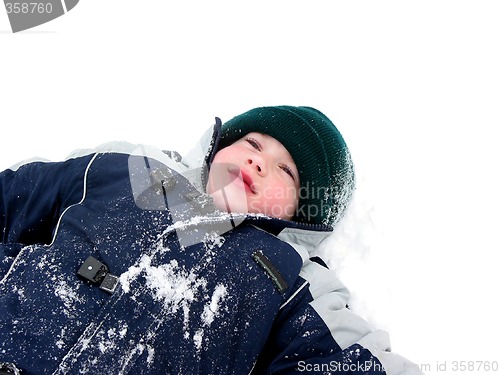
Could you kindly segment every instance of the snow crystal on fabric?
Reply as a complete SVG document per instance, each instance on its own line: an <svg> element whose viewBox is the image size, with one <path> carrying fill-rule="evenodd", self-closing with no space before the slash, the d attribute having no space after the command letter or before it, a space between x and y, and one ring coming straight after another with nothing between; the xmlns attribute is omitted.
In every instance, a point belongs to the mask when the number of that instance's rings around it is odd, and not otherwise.
<svg viewBox="0 0 500 375"><path fill-rule="evenodd" d="M166 313L175 313L180 310L184 316L184 338L192 340L196 350L201 350L205 329L211 325L218 316L223 302L228 294L227 286L218 283L211 294L207 289L207 280L199 275L196 267L188 270L178 264L175 259L167 263L156 266L152 265L152 257L148 255L142 255L138 265L130 267L120 278L120 282L122 289L126 294L131 293L132 284L139 276L144 277L145 285L153 299L164 304ZM201 326L193 327L194 334L189 325L192 317L191 304L202 299L207 300L199 317ZM148 357L152 361L154 357L154 351L148 351ZM218 237L214 237L215 247L219 244Z"/></svg>

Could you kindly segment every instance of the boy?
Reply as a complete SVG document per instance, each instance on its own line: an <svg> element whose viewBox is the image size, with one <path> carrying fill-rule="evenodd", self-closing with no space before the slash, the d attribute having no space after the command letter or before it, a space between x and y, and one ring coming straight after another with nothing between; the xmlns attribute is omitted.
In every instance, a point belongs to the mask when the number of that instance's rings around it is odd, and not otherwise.
<svg viewBox="0 0 500 375"><path fill-rule="evenodd" d="M0 174L0 209L3 234L0 252L0 361L5 370L17 368L28 374L59 374L88 373L111 374L229 374L358 373L381 374L420 373L416 367L403 358L388 352L389 343L384 333L374 330L347 309L348 291L320 259L310 258L309 253L328 235L345 210L354 187L354 174L349 152L338 130L325 115L312 108L283 106L256 108L234 118L221 126L220 119L195 150L185 157L152 149L122 144L104 146L94 152L79 152L63 163L30 163Z"/></svg>

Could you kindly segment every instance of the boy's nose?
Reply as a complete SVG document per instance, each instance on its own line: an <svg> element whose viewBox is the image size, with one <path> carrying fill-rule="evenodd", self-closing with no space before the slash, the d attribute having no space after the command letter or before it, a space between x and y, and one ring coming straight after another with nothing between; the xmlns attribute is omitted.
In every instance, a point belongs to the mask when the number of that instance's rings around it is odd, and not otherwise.
<svg viewBox="0 0 500 375"><path fill-rule="evenodd" d="M266 170L265 165L265 163L263 159L256 157L252 158L250 158L247 160L247 164L256 169L256 170L259 175L264 175Z"/></svg>

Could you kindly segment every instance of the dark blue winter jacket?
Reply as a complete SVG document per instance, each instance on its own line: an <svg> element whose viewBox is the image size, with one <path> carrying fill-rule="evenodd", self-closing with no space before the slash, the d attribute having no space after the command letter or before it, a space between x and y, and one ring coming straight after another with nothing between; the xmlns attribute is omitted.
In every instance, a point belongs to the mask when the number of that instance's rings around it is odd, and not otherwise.
<svg viewBox="0 0 500 375"><path fill-rule="evenodd" d="M330 228L274 219L260 215L232 215L214 210L199 187L216 138L209 133L197 151L182 160L152 148L125 144L106 145L95 151L78 153L61 163L31 162L0 173L0 225L2 229L0 249L0 363L16 365L25 374L295 374L301 373L380 374L419 373L411 363L390 352L386 333L372 329L347 308L349 292L319 258L309 258L309 251L328 235Z"/></svg>

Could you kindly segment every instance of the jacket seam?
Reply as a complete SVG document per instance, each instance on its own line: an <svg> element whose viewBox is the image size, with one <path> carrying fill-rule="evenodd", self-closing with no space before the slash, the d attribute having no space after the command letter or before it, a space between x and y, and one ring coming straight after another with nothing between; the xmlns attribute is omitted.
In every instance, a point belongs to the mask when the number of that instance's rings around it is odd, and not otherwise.
<svg viewBox="0 0 500 375"><path fill-rule="evenodd" d="M286 305L292 301L305 287L309 285L309 281L306 280L283 304L279 307L279 310L283 309Z"/></svg>
<svg viewBox="0 0 500 375"><path fill-rule="evenodd" d="M20 259L18 258L24 254L24 252L31 246L25 246L21 248L20 252L19 252L14 260L8 270L4 276L0 281L0 285L4 284L8 278L12 271L16 265L16 259Z"/></svg>
<svg viewBox="0 0 500 375"><path fill-rule="evenodd" d="M50 246L54 243L57 236L62 219L66 212L71 208L75 206L79 205L83 203L86 197L87 191L87 182L88 172L91 166L96 158L99 154L97 152L88 163L84 173L83 180L83 191L81 200L79 202L66 207L59 217L52 239L52 241L46 246Z"/></svg>

